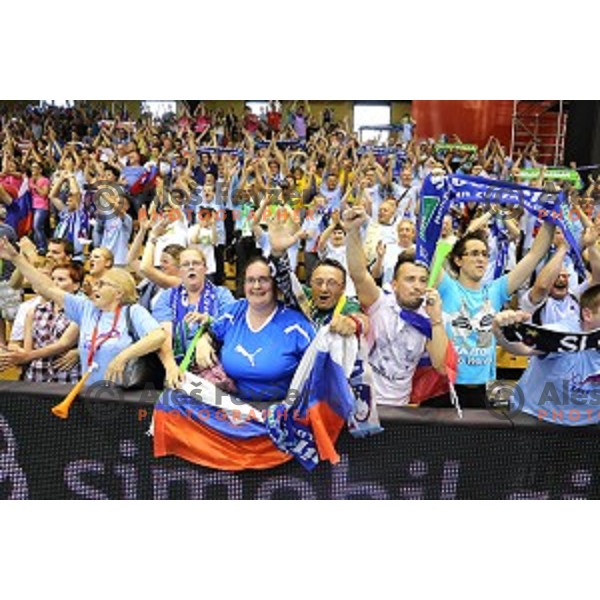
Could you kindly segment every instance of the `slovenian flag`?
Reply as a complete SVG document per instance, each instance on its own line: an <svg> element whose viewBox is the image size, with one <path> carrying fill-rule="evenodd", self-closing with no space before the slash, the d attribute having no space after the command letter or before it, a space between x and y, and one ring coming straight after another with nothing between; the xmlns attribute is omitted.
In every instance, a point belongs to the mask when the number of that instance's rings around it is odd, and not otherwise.
<svg viewBox="0 0 600 600"><path fill-rule="evenodd" d="M308 470L312 470L322 459L336 464L340 459L334 445L343 427L355 410L355 398L348 381L357 355L358 345L355 338L346 338L330 333L328 326L321 329L306 352L294 376L286 399L274 404L258 403L250 404L221 391L211 382L188 373L182 390L167 390L160 397L154 409L154 455L158 457L173 455L203 466L224 470L265 469L277 466L295 458Z"/></svg>
<svg viewBox="0 0 600 600"><path fill-rule="evenodd" d="M441 375L431 364L430 356L427 354L421 359L413 376L410 404L419 404L424 401L450 392L450 385L456 382L457 373L458 355L451 341L449 339L445 359L446 375Z"/></svg>
<svg viewBox="0 0 600 600"><path fill-rule="evenodd" d="M131 186L129 191L133 195L137 195L143 193L152 189L156 186L156 181L158 174L158 169L154 164L149 171L145 171Z"/></svg>
<svg viewBox="0 0 600 600"><path fill-rule="evenodd" d="M31 232L33 224L33 219L32 196L28 184L28 180L24 179L18 193L11 204L7 206L7 212L6 223L14 228L16 233L19 238L26 236Z"/></svg>

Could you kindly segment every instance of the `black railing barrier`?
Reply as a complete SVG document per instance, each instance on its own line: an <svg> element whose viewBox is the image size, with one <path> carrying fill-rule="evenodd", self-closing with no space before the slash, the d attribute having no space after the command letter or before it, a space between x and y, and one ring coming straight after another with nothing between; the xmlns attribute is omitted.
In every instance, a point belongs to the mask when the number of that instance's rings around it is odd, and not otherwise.
<svg viewBox="0 0 600 600"><path fill-rule="evenodd" d="M596 426L575 428L552 425L527 416L494 410L465 410L463 420L452 409L400 408L381 407L380 414L384 432L368 439L354 439L344 432L337 445L342 459L337 465L322 463L310 474L295 462L267 471L224 472L204 468L173 457L154 459L149 428L157 391L118 392L110 389L92 399L83 395L73 404L68 420L57 419L50 411L66 394L68 387L56 384L34 384L0 381L0 498L65 499L391 499L510 499L536 498L567 499L600 497L600 429Z"/></svg>

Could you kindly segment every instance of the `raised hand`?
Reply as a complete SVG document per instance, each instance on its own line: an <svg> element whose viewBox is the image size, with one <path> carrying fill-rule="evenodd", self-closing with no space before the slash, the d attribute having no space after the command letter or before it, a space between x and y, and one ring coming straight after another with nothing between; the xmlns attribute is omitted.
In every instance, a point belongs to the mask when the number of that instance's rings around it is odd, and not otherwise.
<svg viewBox="0 0 600 600"><path fill-rule="evenodd" d="M0 238L0 258L4 260L15 261L13 260L19 256L17 251L8 240L6 237Z"/></svg>
<svg viewBox="0 0 600 600"><path fill-rule="evenodd" d="M346 210L343 214L343 221L342 221L344 228L347 232L353 230L358 230L369 218L363 206L356 206Z"/></svg>
<svg viewBox="0 0 600 600"><path fill-rule="evenodd" d="M269 239L271 247L271 251L274 256L282 256L296 241L296 237L290 233L283 223L278 219L270 221L268 228Z"/></svg>
<svg viewBox="0 0 600 600"><path fill-rule="evenodd" d="M586 228L582 237L582 243L584 248L588 248L595 245L598 241L599 237L598 230L593 226ZM564 244L567 245L566 241L563 236Z"/></svg>

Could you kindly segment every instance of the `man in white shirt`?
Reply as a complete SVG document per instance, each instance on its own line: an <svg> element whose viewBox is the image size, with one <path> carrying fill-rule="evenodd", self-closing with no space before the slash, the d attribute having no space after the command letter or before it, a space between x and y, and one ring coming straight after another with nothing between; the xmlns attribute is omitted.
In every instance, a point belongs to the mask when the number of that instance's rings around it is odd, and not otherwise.
<svg viewBox="0 0 600 600"><path fill-rule="evenodd" d="M412 379L417 366L425 351L429 353L433 367L441 373L445 373L445 360L448 342L442 319L442 308L439 293L431 288L427 289L428 269L414 262L414 255L404 253L400 258L396 267L392 284L393 294L386 294L378 287L368 271L359 231L361 224L368 218L363 207L348 210L344 216L344 223L347 233L347 257L348 271L354 282L360 305L366 310L370 320L369 340L369 362L372 367L376 402L401 407L409 402L412 389ZM422 306L424 297L427 302Z"/></svg>
<svg viewBox="0 0 600 600"><path fill-rule="evenodd" d="M531 322L537 325L550 326L554 329L561 331L577 332L581 331L579 297L591 284L600 283L600 253L596 244L598 236L594 228L588 228L583 237L583 244L588 248L590 264L592 269L592 277L575 287L570 286L570 271L565 265L565 259L569 249L568 245L561 235L562 240L555 253L538 275L533 286L520 298L520 308L532 315Z"/></svg>

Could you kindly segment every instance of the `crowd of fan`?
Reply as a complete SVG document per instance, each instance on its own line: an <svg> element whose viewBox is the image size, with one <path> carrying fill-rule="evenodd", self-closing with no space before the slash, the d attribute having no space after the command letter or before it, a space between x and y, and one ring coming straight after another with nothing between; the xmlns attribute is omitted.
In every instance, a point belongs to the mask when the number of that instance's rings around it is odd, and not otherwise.
<svg viewBox="0 0 600 600"><path fill-rule="evenodd" d="M199 325L209 316L219 321L236 298L247 298L251 317L266 279L273 278L287 305L303 311L314 326L329 323L343 335L367 335L378 400L392 405L410 402L412 374L425 349L441 373L447 334L459 352L458 392L464 406L482 406L486 382L495 379L496 366L492 319L516 295L530 311L550 310L549 299L556 303L545 322L571 320L576 328L579 312L560 303L595 283L597 240L594 223L600 186L592 177L584 192L568 187L590 268L589 282L579 280L560 234L520 208L457 204L445 218L440 241L453 247L448 261L430 288L429 273L413 262L421 183L428 174L461 173L520 183L520 168L540 167L534 186L556 188L557 183L544 181L545 170L532 143L512 158L498 140L491 136L484 148L473 150L454 136L446 146L436 147L438 140L419 140L417 124L406 115L385 141L361 141L346 119L338 120L333 107L314 114L309 102L273 103L259 116L248 107L239 115L233 108L209 111L203 103L158 121L145 114L138 120L81 102L73 108L29 107L1 117L0 234L20 249L18 258L3 242L0 299L0 367L22 365L22 378L31 381L76 382L87 361L81 354L95 349L92 325L87 338L80 333L83 305L63 299L88 297L100 310L134 302L152 314L166 334L143 347L144 351L158 350L167 372L167 384L175 386L181 379L178 368ZM406 315L405 308L429 317L434 330L429 343ZM214 367L214 340L198 344L198 366ZM504 275L495 277L494 268L501 243L509 246ZM297 275L307 286L310 308L303 307L292 280ZM107 361L102 377L118 378L123 366ZM24 275L40 294L23 301ZM497 239L492 223L502 220L509 237ZM117 305L102 295L112 285L120 295ZM341 297L359 300L334 314ZM140 338L153 331L152 323L143 321ZM255 356L233 348L253 367ZM32 216L21 202L28 191ZM44 283L61 294L45 293ZM43 275L40 281L24 263ZM268 321L256 316L257 328Z"/></svg>

